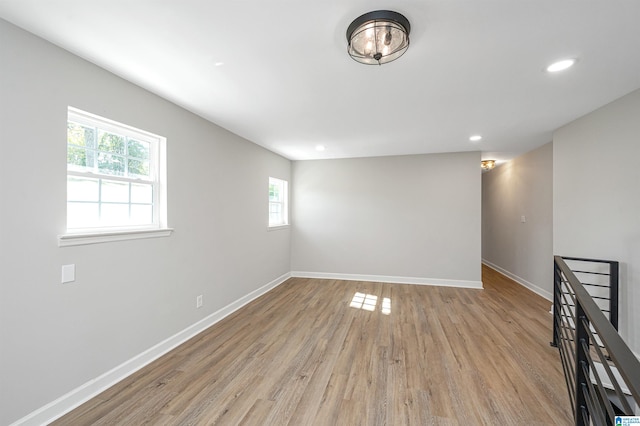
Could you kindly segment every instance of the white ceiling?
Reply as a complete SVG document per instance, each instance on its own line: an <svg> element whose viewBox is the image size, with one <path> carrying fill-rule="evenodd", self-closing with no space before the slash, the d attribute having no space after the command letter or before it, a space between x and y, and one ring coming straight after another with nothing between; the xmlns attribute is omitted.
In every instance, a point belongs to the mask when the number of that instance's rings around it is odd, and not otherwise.
<svg viewBox="0 0 640 426"><path fill-rule="evenodd" d="M482 157L505 160L549 142L554 129L640 87L640 0L394 0L276 0L0 0L0 16L229 130L290 159L333 158L469 151L482 151ZM405 15L411 23L411 45L405 56L381 67L358 64L347 55L345 31L351 21L363 13L380 9L392 9ZM576 66L558 74L548 74L543 69L554 60L569 57L579 58ZM484 136L480 143L470 143L468 137L476 133ZM326 146L324 153L314 150L318 143Z"/></svg>

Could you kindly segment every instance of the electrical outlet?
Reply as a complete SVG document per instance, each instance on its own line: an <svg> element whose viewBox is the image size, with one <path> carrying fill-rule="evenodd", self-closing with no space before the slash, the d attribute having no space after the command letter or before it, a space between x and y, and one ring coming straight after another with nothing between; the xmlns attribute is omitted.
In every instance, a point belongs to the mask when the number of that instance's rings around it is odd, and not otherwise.
<svg viewBox="0 0 640 426"><path fill-rule="evenodd" d="M198 295L196 299L196 308L201 308L203 304L203 295Z"/></svg>

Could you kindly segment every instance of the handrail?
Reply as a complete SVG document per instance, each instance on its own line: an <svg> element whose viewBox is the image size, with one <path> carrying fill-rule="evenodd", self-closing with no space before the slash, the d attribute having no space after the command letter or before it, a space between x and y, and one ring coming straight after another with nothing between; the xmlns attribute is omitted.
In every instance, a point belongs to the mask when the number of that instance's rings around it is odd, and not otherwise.
<svg viewBox="0 0 640 426"><path fill-rule="evenodd" d="M614 417L621 415L637 415L629 402L630 397L640 406L640 362L622 339L614 326L606 317L594 300L563 259L574 260L591 261L591 259L554 257L554 328L553 345L558 346L573 409L576 425L598 425L615 424ZM604 379L612 384L613 389L604 388ZM611 402L610 392L618 399L615 404ZM629 390L630 395L623 392L623 387ZM597 369L600 364L603 368ZM596 260L596 262L609 262Z"/></svg>

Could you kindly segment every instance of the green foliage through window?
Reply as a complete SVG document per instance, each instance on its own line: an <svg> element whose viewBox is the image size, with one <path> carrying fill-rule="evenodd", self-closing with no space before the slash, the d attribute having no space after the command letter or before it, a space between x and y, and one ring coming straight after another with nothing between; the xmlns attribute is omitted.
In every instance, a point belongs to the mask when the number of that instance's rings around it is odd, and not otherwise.
<svg viewBox="0 0 640 426"><path fill-rule="evenodd" d="M115 176L150 177L150 146L149 142L134 139L112 133L96 128L89 127L69 121L67 139L67 162L69 169L80 171L91 171Z"/></svg>

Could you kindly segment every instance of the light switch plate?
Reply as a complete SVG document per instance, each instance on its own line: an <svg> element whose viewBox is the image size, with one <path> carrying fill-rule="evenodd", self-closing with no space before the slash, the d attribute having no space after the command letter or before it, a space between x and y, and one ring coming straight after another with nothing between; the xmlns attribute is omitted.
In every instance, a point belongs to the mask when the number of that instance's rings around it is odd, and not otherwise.
<svg viewBox="0 0 640 426"><path fill-rule="evenodd" d="M62 265L62 272L61 283L66 283L75 281L75 264L70 264L68 265Z"/></svg>

